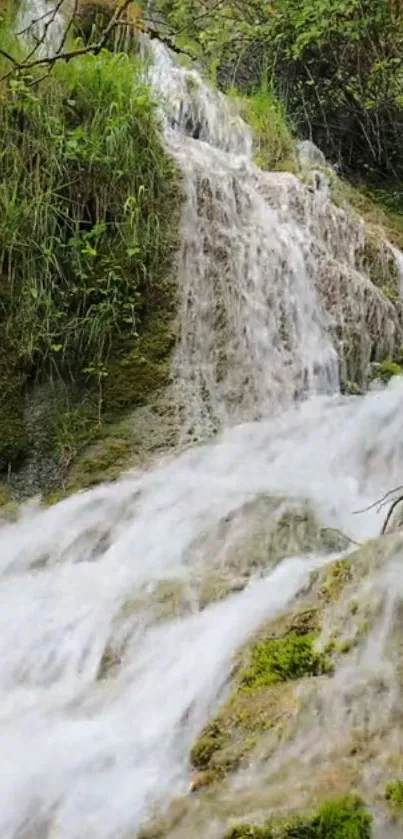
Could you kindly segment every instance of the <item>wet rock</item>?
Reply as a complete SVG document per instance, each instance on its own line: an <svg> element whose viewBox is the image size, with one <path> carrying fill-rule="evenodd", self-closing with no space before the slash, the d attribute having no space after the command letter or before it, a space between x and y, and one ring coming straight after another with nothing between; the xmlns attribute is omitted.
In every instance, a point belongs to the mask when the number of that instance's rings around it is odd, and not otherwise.
<svg viewBox="0 0 403 839"><path fill-rule="evenodd" d="M326 159L322 151L310 140L305 140L300 142L299 142L297 147L300 164L302 168L310 168L318 166L326 167Z"/></svg>

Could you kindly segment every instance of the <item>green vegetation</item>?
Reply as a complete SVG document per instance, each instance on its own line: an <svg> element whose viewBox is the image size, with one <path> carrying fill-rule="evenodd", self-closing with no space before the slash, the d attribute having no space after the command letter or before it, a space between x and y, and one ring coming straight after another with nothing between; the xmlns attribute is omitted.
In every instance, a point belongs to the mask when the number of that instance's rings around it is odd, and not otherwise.
<svg viewBox="0 0 403 839"><path fill-rule="evenodd" d="M178 173L163 149L155 103L143 78L141 64L131 55L103 50L98 56L86 55L67 64L56 64L52 73L33 87L30 78L11 79L0 88L0 154L2 162L2 181L0 185L0 328L2 336L0 419L0 471L18 467L32 446L32 429L26 419L36 386L47 386L46 402L55 404L46 417L46 446L64 468L88 442L97 438L104 423L116 419L122 411L145 402L150 391L167 383L170 371L166 362L174 340L172 322L176 297L170 273L172 256L176 248L180 202ZM6 26L1 26L1 38L11 37Z"/></svg>
<svg viewBox="0 0 403 839"><path fill-rule="evenodd" d="M249 690L307 676L316 676L328 672L330 668L330 663L324 655L316 651L314 646L315 636L311 634L305 635L299 635L291 633L281 638L267 639L256 643L251 652L251 664L241 672L240 681L243 688Z"/></svg>
<svg viewBox="0 0 403 839"><path fill-rule="evenodd" d="M385 798L393 805L397 807L403 807L403 780L394 780L387 784L385 791Z"/></svg>
<svg viewBox="0 0 403 839"><path fill-rule="evenodd" d="M382 362L372 365L371 374L371 379L381 381L386 383L395 376L403 376L403 367L395 361L390 360L386 360Z"/></svg>
<svg viewBox="0 0 403 839"><path fill-rule="evenodd" d="M268 822L262 826L246 824L234 825L225 835L225 839L371 839L372 833L372 817L365 808L361 800L353 796L347 796L340 799L325 802L314 815L294 818L285 822Z"/></svg>
<svg viewBox="0 0 403 839"><path fill-rule="evenodd" d="M261 84L258 90L250 96L244 96L239 99L243 118L252 127L255 144L255 162L261 169L297 172L298 168L296 156L296 145L282 105L269 89L267 81L263 75Z"/></svg>
<svg viewBox="0 0 403 839"><path fill-rule="evenodd" d="M294 685L299 679L331 673L331 662L325 653L317 652L314 647L315 636L311 630L317 623L316 609L308 609L288 617L287 623L280 619L277 628L282 634L278 637L270 637L257 640L243 652L242 661L231 697L219 712L214 720L207 725L194 745L191 754L191 765L202 774L197 778L198 787L207 785L240 766L263 736L267 734L267 749L269 754L278 745L289 720L294 716L297 706ZM270 625L271 630L276 632L276 623Z"/></svg>
<svg viewBox="0 0 403 839"><path fill-rule="evenodd" d="M352 581L352 563L350 559L340 559L332 563L326 571L323 577L320 588L320 596L327 602L332 602L338 599L347 585Z"/></svg>

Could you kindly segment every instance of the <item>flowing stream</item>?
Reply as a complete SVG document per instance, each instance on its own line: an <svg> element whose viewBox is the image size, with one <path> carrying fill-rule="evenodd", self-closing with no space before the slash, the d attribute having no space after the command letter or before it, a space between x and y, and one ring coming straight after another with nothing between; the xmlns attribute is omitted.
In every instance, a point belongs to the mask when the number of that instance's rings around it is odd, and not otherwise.
<svg viewBox="0 0 403 839"><path fill-rule="evenodd" d="M194 585L195 576L215 572L215 557L222 549L219 532L195 553L192 546L227 517L260 495L307 500L323 523L358 539L377 535L382 521L373 509L360 517L353 514L401 480L403 384L398 382L361 398L339 396L340 327L359 324L363 354L371 351L367 313L370 308L385 341L392 341L399 328L392 307L371 284L357 260L363 231L330 203L325 184L310 193L293 175L260 172L252 162L251 135L229 102L210 90L195 72L176 67L161 46L154 49L153 83L165 99L166 144L181 166L186 194L177 274L181 297L179 342L173 363L176 394L182 408L183 440L198 439L219 431L214 440L165 457L145 471L126 475L118 483L75 496L45 511L27 506L16 523L0 525L0 839L115 839L134 836L151 808L162 806L189 788L189 748L225 693L233 655L261 623L285 608L306 581L311 570L329 558L315 554L288 558L273 569L252 578L246 588L201 609ZM192 605L181 617L160 616L154 605L161 585L186 585ZM108 677L101 677L106 659L121 652ZM330 299L323 287L325 273L333 291Z"/></svg>

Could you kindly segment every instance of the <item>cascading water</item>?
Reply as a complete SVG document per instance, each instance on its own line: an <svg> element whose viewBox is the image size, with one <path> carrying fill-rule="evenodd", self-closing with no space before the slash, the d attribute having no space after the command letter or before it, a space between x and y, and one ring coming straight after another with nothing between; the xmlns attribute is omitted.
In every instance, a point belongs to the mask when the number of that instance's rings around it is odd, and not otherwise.
<svg viewBox="0 0 403 839"><path fill-rule="evenodd" d="M377 534L380 520L373 510L360 518L352 514L399 481L402 470L401 419L403 388L399 383L360 399L337 396L337 361L334 328L361 311L360 327L365 336L367 308L374 308L379 295L355 263L361 232L320 193L312 195L292 176L260 172L251 161L251 139L247 129L223 98L211 92L195 73L176 68L162 48L156 48L153 84L172 101L179 94L166 127L166 143L182 167L186 194L178 275L182 298L180 317L181 336L173 368L183 412L184 434L203 434L224 424L234 425L213 443L171 455L144 472L128 475L115 484L77 495L45 511L27 507L16 524L2 524L0 532L0 737L0 839L123 839L135 833L151 809L188 790L189 752L193 740L225 692L232 656L259 625L285 607L307 580L309 572L328 559L319 555L291 558L251 579L245 589L201 610L197 576L213 574L222 539L216 525L260 496L308 500L323 523L359 538ZM168 619L156 609L161 585L182 585L188 593L186 614ZM325 267L337 266L337 277L354 276L355 301L342 308L345 285L334 289L326 312ZM386 302L377 308L380 328L398 331L393 308ZM293 399L303 393L310 398L293 408ZM109 656L114 663L107 678L102 675ZM203 534L215 536L203 549Z"/></svg>
<svg viewBox="0 0 403 839"><path fill-rule="evenodd" d="M345 367L343 344L356 348L357 363L348 360L348 372L357 378L378 352L388 355L403 339L403 332L394 306L370 280L363 267L364 227L330 202L326 177L318 172L309 190L297 177L286 173L263 172L252 163L252 135L230 101L209 89L195 71L176 67L163 45L153 42L152 82L162 99L166 125L166 143L183 172L186 200L182 228L182 245L179 257L178 283L181 291L180 338L175 364L178 398L183 405L183 431L198 436L234 422L264 416L289 406L301 395L338 392L339 381L337 350ZM399 258L390 246L384 245L400 272Z"/></svg>

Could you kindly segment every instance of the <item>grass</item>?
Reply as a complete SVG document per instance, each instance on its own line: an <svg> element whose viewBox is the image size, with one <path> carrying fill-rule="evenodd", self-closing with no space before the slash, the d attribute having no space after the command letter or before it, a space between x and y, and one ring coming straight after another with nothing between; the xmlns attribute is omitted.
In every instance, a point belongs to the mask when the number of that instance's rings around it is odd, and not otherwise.
<svg viewBox="0 0 403 839"><path fill-rule="evenodd" d="M150 315L168 322L174 306L174 290L171 278L171 260L177 246L180 194L177 169L163 148L156 106L139 62L134 56L105 50L98 56L86 55L67 64L58 64L51 75L33 88L29 79L14 79L0 88L0 153L3 173L0 188L0 328L5 338L0 379L10 377L14 394L0 406L0 428L12 428L11 440L0 437L0 469L17 465L27 448L21 424L25 394L38 382L62 382L83 394L91 393L97 408L89 413L92 425L101 423L105 410L113 411L114 387L122 361L131 355L130 381L141 380L136 393L139 402L147 351L137 349L145 341ZM0 43L11 41L10 30L1 26ZM161 384L153 348L151 363L157 384ZM157 363L169 352L173 340L165 341Z"/></svg>
<svg viewBox="0 0 403 839"><path fill-rule="evenodd" d="M395 780L388 783L385 789L385 799L393 805L400 808L403 807L403 780Z"/></svg>
<svg viewBox="0 0 403 839"><path fill-rule="evenodd" d="M315 814L296 818L282 822L268 822L261 826L257 825L241 824L232 826L225 835L225 839L371 839L372 833L372 817L359 799L353 796L347 796L340 799L324 802Z"/></svg>
<svg viewBox="0 0 403 839"><path fill-rule="evenodd" d="M272 170L298 172L298 167L294 139L282 105L270 90L263 77L260 87L254 94L247 97L239 95L236 90L231 90L228 94L239 101L241 114L253 131L255 150L254 160L259 167L266 170Z"/></svg>

